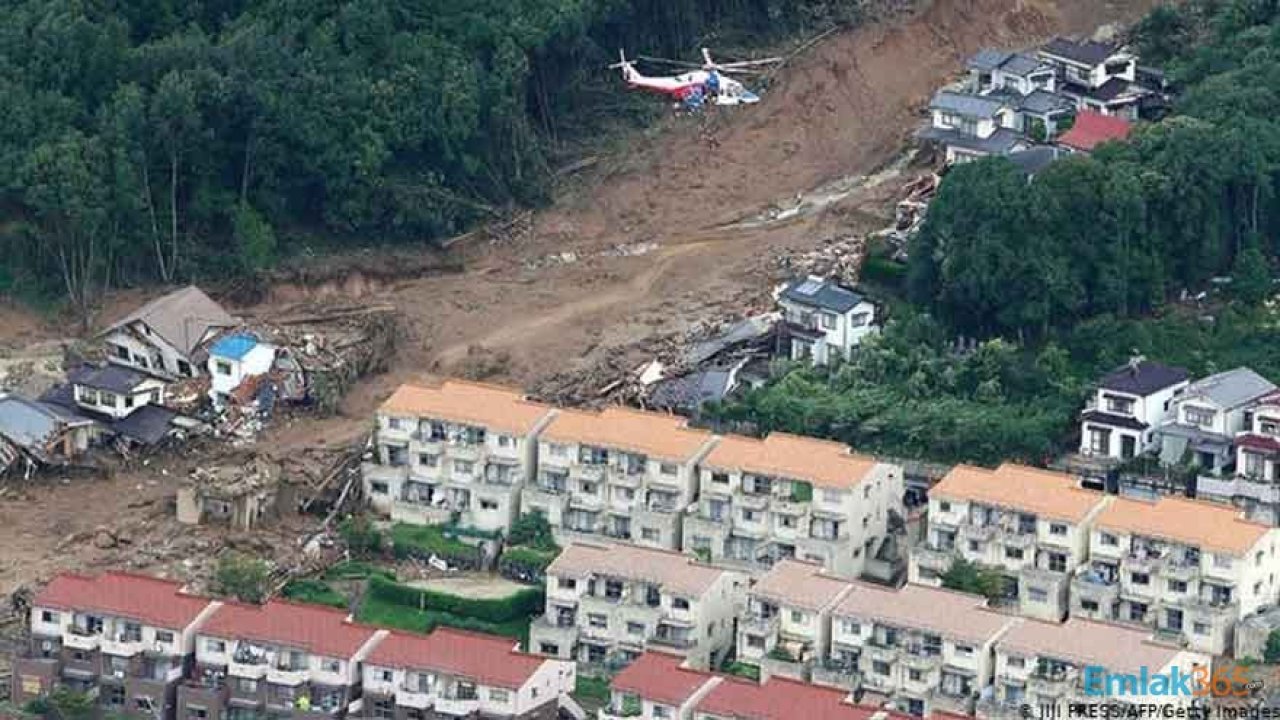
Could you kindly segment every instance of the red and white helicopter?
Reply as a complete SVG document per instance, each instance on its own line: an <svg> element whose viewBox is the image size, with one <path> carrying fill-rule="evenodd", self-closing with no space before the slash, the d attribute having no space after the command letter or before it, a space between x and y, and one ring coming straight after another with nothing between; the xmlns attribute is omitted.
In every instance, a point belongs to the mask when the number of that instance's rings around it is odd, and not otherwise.
<svg viewBox="0 0 1280 720"><path fill-rule="evenodd" d="M725 63L714 62L708 50L703 47L702 52L704 61L702 65L686 62L641 56L636 59L648 62L667 64L698 69L672 76L645 76L636 69L632 60L628 60L623 51L619 50L620 62L610 65L611 70L621 68L628 87L669 96L689 109L698 109L706 102L727 106L758 103L760 99L758 95L746 89L742 83L727 75L731 73L752 74L759 72L758 67L780 62L782 58L773 58Z"/></svg>

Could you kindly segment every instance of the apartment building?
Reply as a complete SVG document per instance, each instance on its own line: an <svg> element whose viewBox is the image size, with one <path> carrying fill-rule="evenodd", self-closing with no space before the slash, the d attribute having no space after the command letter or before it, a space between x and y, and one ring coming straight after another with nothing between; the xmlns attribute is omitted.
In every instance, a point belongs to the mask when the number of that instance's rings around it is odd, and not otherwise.
<svg viewBox="0 0 1280 720"><path fill-rule="evenodd" d="M612 679L610 686L610 703L599 712L599 720L622 720L626 718L640 718L644 720L692 720L695 707L722 679L719 675L686 667L685 659L680 656L649 650Z"/></svg>
<svg viewBox="0 0 1280 720"><path fill-rule="evenodd" d="M716 441L709 432L692 429L678 416L613 407L598 412L559 410L538 436L538 478L522 491L523 512L539 511L546 515L561 545L575 540L605 537L657 548L679 549L683 511L698 495L696 467Z"/></svg>
<svg viewBox="0 0 1280 720"><path fill-rule="evenodd" d="M835 574L856 578L862 571L867 557L873 554L887 535L891 516L902 516L903 476L901 467L852 453L845 444L773 432L763 440L740 436L724 436L704 458L698 468L699 499L685 512L683 548L707 554L713 562L730 562L758 570L785 558L798 558L819 564Z"/></svg>
<svg viewBox="0 0 1280 720"><path fill-rule="evenodd" d="M65 574L54 579L31 601L29 645L19 651L14 659L11 698L18 705L47 694L57 685L93 696L98 712L146 716L172 720L180 682L194 649L196 630L221 606L219 602L183 593L180 583L120 572L112 572L94 576Z"/></svg>
<svg viewBox="0 0 1280 720"><path fill-rule="evenodd" d="M912 550L909 565L909 582L941 586L941 577L958 557L999 571L1006 577L1006 600L1015 604L1020 614L1053 621L1061 620L1068 612L1068 591L1073 573L1086 559L1090 532L1094 519L1111 498L1080 488L1071 475L1006 463L993 471L960 464L930 490L928 521L924 541Z"/></svg>
<svg viewBox="0 0 1280 720"><path fill-rule="evenodd" d="M739 618L736 656L739 661L759 665L763 676L774 674L807 681L812 670L829 653L831 614L836 606L854 588L851 582L826 574L820 565L794 560L782 560L761 577L747 593L746 612Z"/></svg>
<svg viewBox="0 0 1280 720"><path fill-rule="evenodd" d="M735 611L741 605L746 582L746 574L709 566L677 552L626 544L576 542L568 545L546 570L547 593L545 614L530 627L530 647L539 653L599 665L617 666L629 663L650 646L686 657L692 667L705 668L719 663L732 646Z"/></svg>
<svg viewBox="0 0 1280 720"><path fill-rule="evenodd" d="M378 409L375 460L363 465L364 490L374 509L402 522L429 524L452 522L488 531L507 530L519 513L520 488L533 476L537 457L537 435L555 414L550 407L527 400L519 391L497 386L452 379L437 385L403 385Z"/></svg>
<svg viewBox="0 0 1280 720"><path fill-rule="evenodd" d="M576 685L576 664L520 652L517 640L442 627L427 635L391 631L368 655L363 666L363 716L391 720L425 720L429 718L454 717L517 718L521 720L556 720L562 702L573 702L567 698Z"/></svg>
<svg viewBox="0 0 1280 720"><path fill-rule="evenodd" d="M985 698L978 704L978 717L1008 719L1024 717L1028 703L1037 708L1056 707L1060 717L1066 717L1067 707L1072 702L1097 703L1105 690L1105 675L1153 676L1172 673L1175 667L1183 675L1190 674L1196 666L1209 666L1210 656L1153 641L1148 632L1071 617L1065 624L1026 620L1009 629L995 644L995 686L989 698ZM1122 695L1111 693L1105 697L1106 703L1140 705L1154 703L1161 707L1185 707L1191 703L1192 697L1173 695L1145 696L1137 693ZM1086 680L1095 694L1086 694Z"/></svg>
<svg viewBox="0 0 1280 720"><path fill-rule="evenodd" d="M350 623L344 611L326 607L273 600L262 606L228 603L218 608L197 631L192 680L179 688L177 720L248 720L266 715L303 720L339 719L360 705L360 664L387 631Z"/></svg>
<svg viewBox="0 0 1280 720"><path fill-rule="evenodd" d="M1119 497L1100 513L1090 531L1089 562L1077 570L1072 583L1072 616L1139 624L1155 630L1158 636L1186 644L1192 649L1217 655L1231 653L1236 622L1277 600L1276 547L1279 530L1244 519L1236 508L1182 498L1162 497L1153 502Z"/></svg>
<svg viewBox="0 0 1280 720"><path fill-rule="evenodd" d="M991 684L994 674L994 644L1022 619L987 609L984 597L912 584L896 589L858 582L831 613L832 643L825 662L814 670L814 682L851 690L862 688L865 702L871 697L889 702L915 716L926 716L935 712L973 713L979 694Z"/></svg>

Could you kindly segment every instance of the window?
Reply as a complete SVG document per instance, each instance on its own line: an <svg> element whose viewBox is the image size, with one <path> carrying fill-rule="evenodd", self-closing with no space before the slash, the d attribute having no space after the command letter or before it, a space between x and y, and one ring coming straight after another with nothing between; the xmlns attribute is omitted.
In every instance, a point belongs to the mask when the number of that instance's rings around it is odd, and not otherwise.
<svg viewBox="0 0 1280 720"><path fill-rule="evenodd" d="M1048 601L1048 594L1045 589L1033 587L1028 589L1028 598L1031 602L1040 603L1044 603Z"/></svg>
<svg viewBox="0 0 1280 720"><path fill-rule="evenodd" d="M951 503L947 501L939 501L939 508L940 512L951 512Z"/></svg>
<svg viewBox="0 0 1280 720"><path fill-rule="evenodd" d="M386 495L389 493L389 488L387 483L383 481L374 481L370 483L371 491L373 494Z"/></svg>
<svg viewBox="0 0 1280 720"><path fill-rule="evenodd" d="M607 629L608 625L608 617L602 614L596 614L588 614L587 618L589 627L603 629Z"/></svg>
<svg viewBox="0 0 1280 720"><path fill-rule="evenodd" d="M99 686L102 700L105 705L113 707L124 707L126 700L126 691L124 685L113 685L103 684Z"/></svg>
<svg viewBox="0 0 1280 720"><path fill-rule="evenodd" d="M1020 560L1024 558L1024 553L1023 549L1014 547L1005 547L1005 555L1007 559L1016 560Z"/></svg>
<svg viewBox="0 0 1280 720"><path fill-rule="evenodd" d="M1081 602L1081 609L1087 612L1097 612L1099 609L1099 605L1096 600L1084 599Z"/></svg>
<svg viewBox="0 0 1280 720"><path fill-rule="evenodd" d="M498 510L499 504L496 500L488 499L480 499L479 505L481 510Z"/></svg>
<svg viewBox="0 0 1280 720"><path fill-rule="evenodd" d="M1025 667L1026 659L1020 656L1008 656L1006 663L1009 667L1016 668L1021 668Z"/></svg>
<svg viewBox="0 0 1280 720"><path fill-rule="evenodd" d="M680 597L673 597L671 603L673 609L680 610L687 610L691 607L688 599Z"/></svg>
<svg viewBox="0 0 1280 720"><path fill-rule="evenodd" d="M548 450L550 455L558 457L564 457L567 453L567 446L560 443L548 443Z"/></svg>
<svg viewBox="0 0 1280 720"><path fill-rule="evenodd" d="M652 716L655 718L664 719L672 717L672 709L668 706L658 704L654 704L652 707Z"/></svg>
<svg viewBox="0 0 1280 720"><path fill-rule="evenodd" d="M820 313L821 327L826 330L830 330L836 328L837 318L835 314L823 312L824 313Z"/></svg>
<svg viewBox="0 0 1280 720"><path fill-rule="evenodd" d="M490 702L506 704L509 700L509 693L507 690L495 688L490 688L488 692Z"/></svg>
<svg viewBox="0 0 1280 720"><path fill-rule="evenodd" d="M856 621L846 619L842 621L842 629L847 634L857 635L860 634L860 623Z"/></svg>
<svg viewBox="0 0 1280 720"><path fill-rule="evenodd" d="M453 463L453 469L456 474L467 475L471 475L474 469L474 463L470 461L454 460Z"/></svg>
<svg viewBox="0 0 1280 720"><path fill-rule="evenodd" d="M727 473L715 472L711 474L711 480L713 484L729 485L729 477Z"/></svg>
<svg viewBox="0 0 1280 720"><path fill-rule="evenodd" d="M374 699L372 703L372 716L381 720L389 720L395 716L395 700L393 696L392 698L382 698Z"/></svg>
<svg viewBox="0 0 1280 720"><path fill-rule="evenodd" d="M976 540L969 540L968 545L970 552L979 552L981 548L981 543Z"/></svg>
<svg viewBox="0 0 1280 720"><path fill-rule="evenodd" d="M394 678L393 670L384 668L380 668L375 671L376 678L382 682L393 682Z"/></svg>
<svg viewBox="0 0 1280 720"><path fill-rule="evenodd" d="M797 520L794 516L786 515L778 515L778 525L783 528L795 528L797 524Z"/></svg>
<svg viewBox="0 0 1280 720"><path fill-rule="evenodd" d="M678 466L673 463L662 463L660 466L660 473L664 475L675 476L678 471Z"/></svg>
<svg viewBox="0 0 1280 720"><path fill-rule="evenodd" d="M510 435L500 434L497 437L497 445L501 448L506 448L514 446L514 440Z"/></svg>
<svg viewBox="0 0 1280 720"><path fill-rule="evenodd" d="M1233 563L1233 559L1229 556L1218 554L1214 554L1214 567L1219 568L1228 569L1232 567Z"/></svg>
<svg viewBox="0 0 1280 720"><path fill-rule="evenodd" d="M1130 603L1129 610L1129 620L1133 622L1145 622L1147 611L1147 605L1143 603Z"/></svg>
<svg viewBox="0 0 1280 720"><path fill-rule="evenodd" d="M563 590L571 590L576 589L576 579L572 578L561 577L557 579L557 586Z"/></svg>
<svg viewBox="0 0 1280 720"><path fill-rule="evenodd" d="M1051 523L1049 530L1051 535L1060 536L1066 536L1068 533L1068 529L1066 524L1058 523Z"/></svg>
<svg viewBox="0 0 1280 720"><path fill-rule="evenodd" d="M1100 544L1106 546L1111 546L1113 547L1118 545L1118 537L1109 533L1104 532L1100 534Z"/></svg>
<svg viewBox="0 0 1280 720"><path fill-rule="evenodd" d="M660 540L660 533L658 529L649 527L641 528L641 538L647 541L656 542Z"/></svg>
<svg viewBox="0 0 1280 720"><path fill-rule="evenodd" d="M394 430L403 430L403 420L395 417L391 417L387 419L388 428Z"/></svg>
<svg viewBox="0 0 1280 720"><path fill-rule="evenodd" d="M421 453L419 455L419 465L426 467L438 467L439 463L439 454Z"/></svg>
<svg viewBox="0 0 1280 720"><path fill-rule="evenodd" d="M626 627L628 635L641 636L645 633L645 624L640 622L628 621Z"/></svg>
<svg viewBox="0 0 1280 720"><path fill-rule="evenodd" d="M1193 633L1199 635L1206 635L1210 634L1210 627L1208 624L1201 622L1195 622L1192 627Z"/></svg>
<svg viewBox="0 0 1280 720"><path fill-rule="evenodd" d="M130 351L126 347L118 345L112 345L116 357L123 360L128 361L130 357Z"/></svg>
<svg viewBox="0 0 1280 720"><path fill-rule="evenodd" d="M749 647L760 649L764 647L765 641L763 636L755 635L747 635L747 643Z"/></svg>
<svg viewBox="0 0 1280 720"><path fill-rule="evenodd" d="M1048 570L1055 572L1066 572L1067 566L1067 555L1060 553L1048 553Z"/></svg>
<svg viewBox="0 0 1280 720"><path fill-rule="evenodd" d="M125 395L124 398L124 408L132 408L134 405L134 397L131 395Z"/></svg>
<svg viewBox="0 0 1280 720"><path fill-rule="evenodd" d="M208 717L208 713L207 708L198 706L188 705L186 715L187 720L203 720Z"/></svg>
<svg viewBox="0 0 1280 720"><path fill-rule="evenodd" d="M1188 586L1187 582L1185 581L1170 579L1167 585L1169 592L1179 593L1183 593L1187 592Z"/></svg>
<svg viewBox="0 0 1280 720"><path fill-rule="evenodd" d="M217 374L227 376L232 375L232 367L229 362L220 360L215 360L215 370Z"/></svg>
<svg viewBox="0 0 1280 720"><path fill-rule="evenodd" d="M888 676L890 673L890 667L888 663L884 661L876 660L872 664L872 669L875 674L883 676Z"/></svg>
<svg viewBox="0 0 1280 720"><path fill-rule="evenodd" d="M225 641L216 639L207 639L205 642L205 646L206 652L213 653L224 653L226 649L226 645Z"/></svg>
<svg viewBox="0 0 1280 720"><path fill-rule="evenodd" d="M41 622L48 624L55 624L60 622L60 615L57 611L47 610L43 610L41 613Z"/></svg>
<svg viewBox="0 0 1280 720"><path fill-rule="evenodd" d="M1258 479L1262 478L1264 469L1264 456L1258 453L1243 451L1244 463L1244 475L1251 478Z"/></svg>
<svg viewBox="0 0 1280 720"><path fill-rule="evenodd" d="M186 360L178 359L176 363L177 365L178 374L183 376L190 377L194 376L191 365Z"/></svg>
<svg viewBox="0 0 1280 720"><path fill-rule="evenodd" d="M1105 398L1107 410L1110 413L1125 415L1131 415L1135 402L1131 399L1106 394Z"/></svg>
<svg viewBox="0 0 1280 720"><path fill-rule="evenodd" d="M1150 581L1150 576L1146 573L1133 572L1131 575L1131 583L1135 585L1144 586L1149 585Z"/></svg>
<svg viewBox="0 0 1280 720"><path fill-rule="evenodd" d="M557 644L542 642L544 643L540 643L539 650L540 654L555 656L559 655Z"/></svg>
<svg viewBox="0 0 1280 720"><path fill-rule="evenodd" d="M742 519L746 522L758 522L761 512L745 508L742 511Z"/></svg>
<svg viewBox="0 0 1280 720"><path fill-rule="evenodd" d="M971 656L974 652L974 647L967 645L961 645L959 644L955 647L957 655L964 657Z"/></svg>
<svg viewBox="0 0 1280 720"><path fill-rule="evenodd" d="M114 407L117 405L117 397L115 394L102 390L98 394L98 401L101 406Z"/></svg>
<svg viewBox="0 0 1280 720"><path fill-rule="evenodd" d="M838 504L842 502L844 498L844 492L838 489L822 489L822 498L823 502L831 504Z"/></svg>
<svg viewBox="0 0 1280 720"><path fill-rule="evenodd" d="M1196 425L1202 427L1207 427L1213 425L1216 414L1213 410L1191 406L1184 406L1184 413L1185 422L1192 425Z"/></svg>
<svg viewBox="0 0 1280 720"><path fill-rule="evenodd" d="M923 673L920 669L911 668L908 673L909 679L912 681L920 682L923 678Z"/></svg>
<svg viewBox="0 0 1280 720"><path fill-rule="evenodd" d="M341 661L337 659L328 659L326 658L323 663L323 667L325 672L337 674L336 673L341 673L342 665Z"/></svg>
<svg viewBox="0 0 1280 720"><path fill-rule="evenodd" d="M806 622L806 616L804 612L799 610L791 610L791 621L794 623L802 623Z"/></svg>

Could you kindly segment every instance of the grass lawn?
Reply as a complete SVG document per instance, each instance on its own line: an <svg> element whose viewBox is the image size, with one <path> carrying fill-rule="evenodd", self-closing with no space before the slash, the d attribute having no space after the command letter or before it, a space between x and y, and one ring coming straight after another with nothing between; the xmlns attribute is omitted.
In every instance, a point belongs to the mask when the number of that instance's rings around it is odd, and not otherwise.
<svg viewBox="0 0 1280 720"><path fill-rule="evenodd" d="M529 628L532 618L528 617L497 623L435 610L423 610L387 601L372 594L366 594L356 614L356 619L361 622L418 632L429 632L440 625L517 638L526 649L528 645Z"/></svg>
<svg viewBox="0 0 1280 720"><path fill-rule="evenodd" d="M349 598L322 580L304 579L291 581L282 591L283 596L288 599L299 602L330 606L344 609L349 606Z"/></svg>
<svg viewBox="0 0 1280 720"><path fill-rule="evenodd" d="M411 549L427 554L434 554L445 557L475 553L475 547L447 536L439 526L428 526L399 523L390 528L393 545L399 551Z"/></svg>

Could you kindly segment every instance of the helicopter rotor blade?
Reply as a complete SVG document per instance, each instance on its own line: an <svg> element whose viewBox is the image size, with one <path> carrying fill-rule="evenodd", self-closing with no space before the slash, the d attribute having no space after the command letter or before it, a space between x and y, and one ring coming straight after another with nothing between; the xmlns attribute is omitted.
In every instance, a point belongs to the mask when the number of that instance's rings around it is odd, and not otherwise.
<svg viewBox="0 0 1280 720"><path fill-rule="evenodd" d="M684 61L640 55L636 59L654 63L659 63L671 65L679 67L694 68L702 68L703 65L696 63L692 63Z"/></svg>

